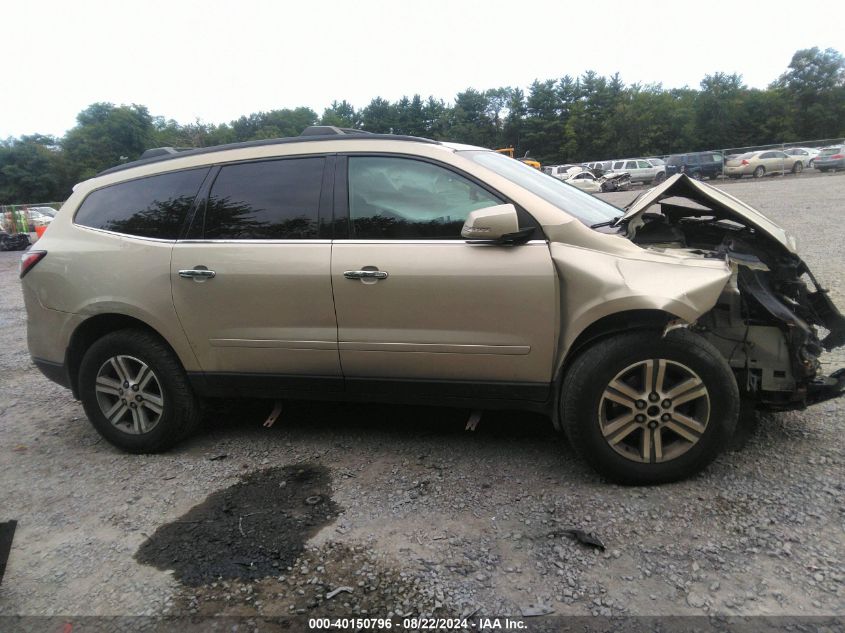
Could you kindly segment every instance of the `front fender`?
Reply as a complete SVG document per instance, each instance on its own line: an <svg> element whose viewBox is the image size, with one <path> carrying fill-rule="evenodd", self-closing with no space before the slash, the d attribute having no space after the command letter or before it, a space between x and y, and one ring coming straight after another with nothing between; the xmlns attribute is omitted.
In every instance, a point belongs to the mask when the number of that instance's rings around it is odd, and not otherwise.
<svg viewBox="0 0 845 633"><path fill-rule="evenodd" d="M659 310L691 323L714 307L731 274L730 266L724 260L706 259L680 254L643 251L629 255L612 254L561 243L552 243L550 247L552 258L561 281L561 345L558 367L576 338L590 325L600 319L615 313L634 310Z"/></svg>

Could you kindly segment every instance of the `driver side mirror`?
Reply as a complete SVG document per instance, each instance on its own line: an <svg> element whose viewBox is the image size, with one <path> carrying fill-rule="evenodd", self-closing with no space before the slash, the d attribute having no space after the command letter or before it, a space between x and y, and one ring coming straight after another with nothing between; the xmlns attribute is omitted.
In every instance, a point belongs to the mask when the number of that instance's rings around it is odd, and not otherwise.
<svg viewBox="0 0 845 633"><path fill-rule="evenodd" d="M520 232L517 213L513 204L504 204L476 210L470 212L461 230L461 236L471 243L517 244L528 240L532 232L532 228Z"/></svg>

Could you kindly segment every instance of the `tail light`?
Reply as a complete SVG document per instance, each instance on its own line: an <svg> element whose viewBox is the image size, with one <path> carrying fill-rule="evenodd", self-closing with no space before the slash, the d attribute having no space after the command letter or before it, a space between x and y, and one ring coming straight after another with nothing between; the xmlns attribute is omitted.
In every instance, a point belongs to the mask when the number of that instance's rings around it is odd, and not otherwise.
<svg viewBox="0 0 845 633"><path fill-rule="evenodd" d="M39 262L47 255L47 251L37 250L29 250L21 255L19 278L22 278Z"/></svg>
<svg viewBox="0 0 845 633"><path fill-rule="evenodd" d="M832 159L841 159L845 158L845 154L836 154L829 157Z"/></svg>
<svg viewBox="0 0 845 633"><path fill-rule="evenodd" d="M743 159L741 162L741 165L745 166L750 164L748 160Z"/></svg>

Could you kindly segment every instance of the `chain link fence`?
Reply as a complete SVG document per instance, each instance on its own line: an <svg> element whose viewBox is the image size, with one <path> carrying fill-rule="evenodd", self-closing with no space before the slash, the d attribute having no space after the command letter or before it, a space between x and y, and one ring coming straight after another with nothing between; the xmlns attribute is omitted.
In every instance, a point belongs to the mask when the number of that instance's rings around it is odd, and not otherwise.
<svg viewBox="0 0 845 633"><path fill-rule="evenodd" d="M839 138L810 140L806 141L784 142L775 144L728 148L717 150L725 156L734 155L751 152L770 150L776 150L785 151L792 148L810 148L821 149L821 148L845 143L845 139Z"/></svg>
<svg viewBox="0 0 845 633"><path fill-rule="evenodd" d="M36 203L5 205L0 205L0 228L7 233L11 234L24 233L36 233L37 227L49 224L63 202L40 202Z"/></svg>

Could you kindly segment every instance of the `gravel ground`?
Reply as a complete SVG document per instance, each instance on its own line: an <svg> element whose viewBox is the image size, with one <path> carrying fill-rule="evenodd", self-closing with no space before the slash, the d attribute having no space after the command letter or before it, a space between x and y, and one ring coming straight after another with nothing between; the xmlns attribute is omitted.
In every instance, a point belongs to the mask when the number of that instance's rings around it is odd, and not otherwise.
<svg viewBox="0 0 845 633"><path fill-rule="evenodd" d="M172 452L153 456L127 456L100 439L69 392L47 381L30 363L25 342L25 316L16 272L18 253L0 253L0 473L0 521L16 519L19 525L0 592L0 615L286 614L382 616L413 613L514 615L551 611L559 615L844 615L845 560L843 470L845 400L827 402L802 412L763 417L741 450L727 451L706 472L689 481L653 488L625 488L605 483L586 467L543 417L517 412L486 413L476 432L463 432L467 411L418 407L288 403L273 429L260 426L273 405L260 402L220 402L208 415L204 431ZM804 257L840 307L845 308L842 245L845 241L845 175L718 183L731 193L761 209L798 236ZM285 535L276 548L262 550L257 538L272 526L271 519L280 521ZM593 533L607 546L603 553L564 535L571 526ZM298 513L284 504L300 498L320 509ZM840 350L824 359L829 369L845 365L845 355ZM631 192L602 196L620 206L637 194ZM284 514L283 520L261 509L261 498ZM192 555L192 545L202 542L210 545ZM219 578L211 583L204 574L210 568ZM273 486L292 488L275 497Z"/></svg>

